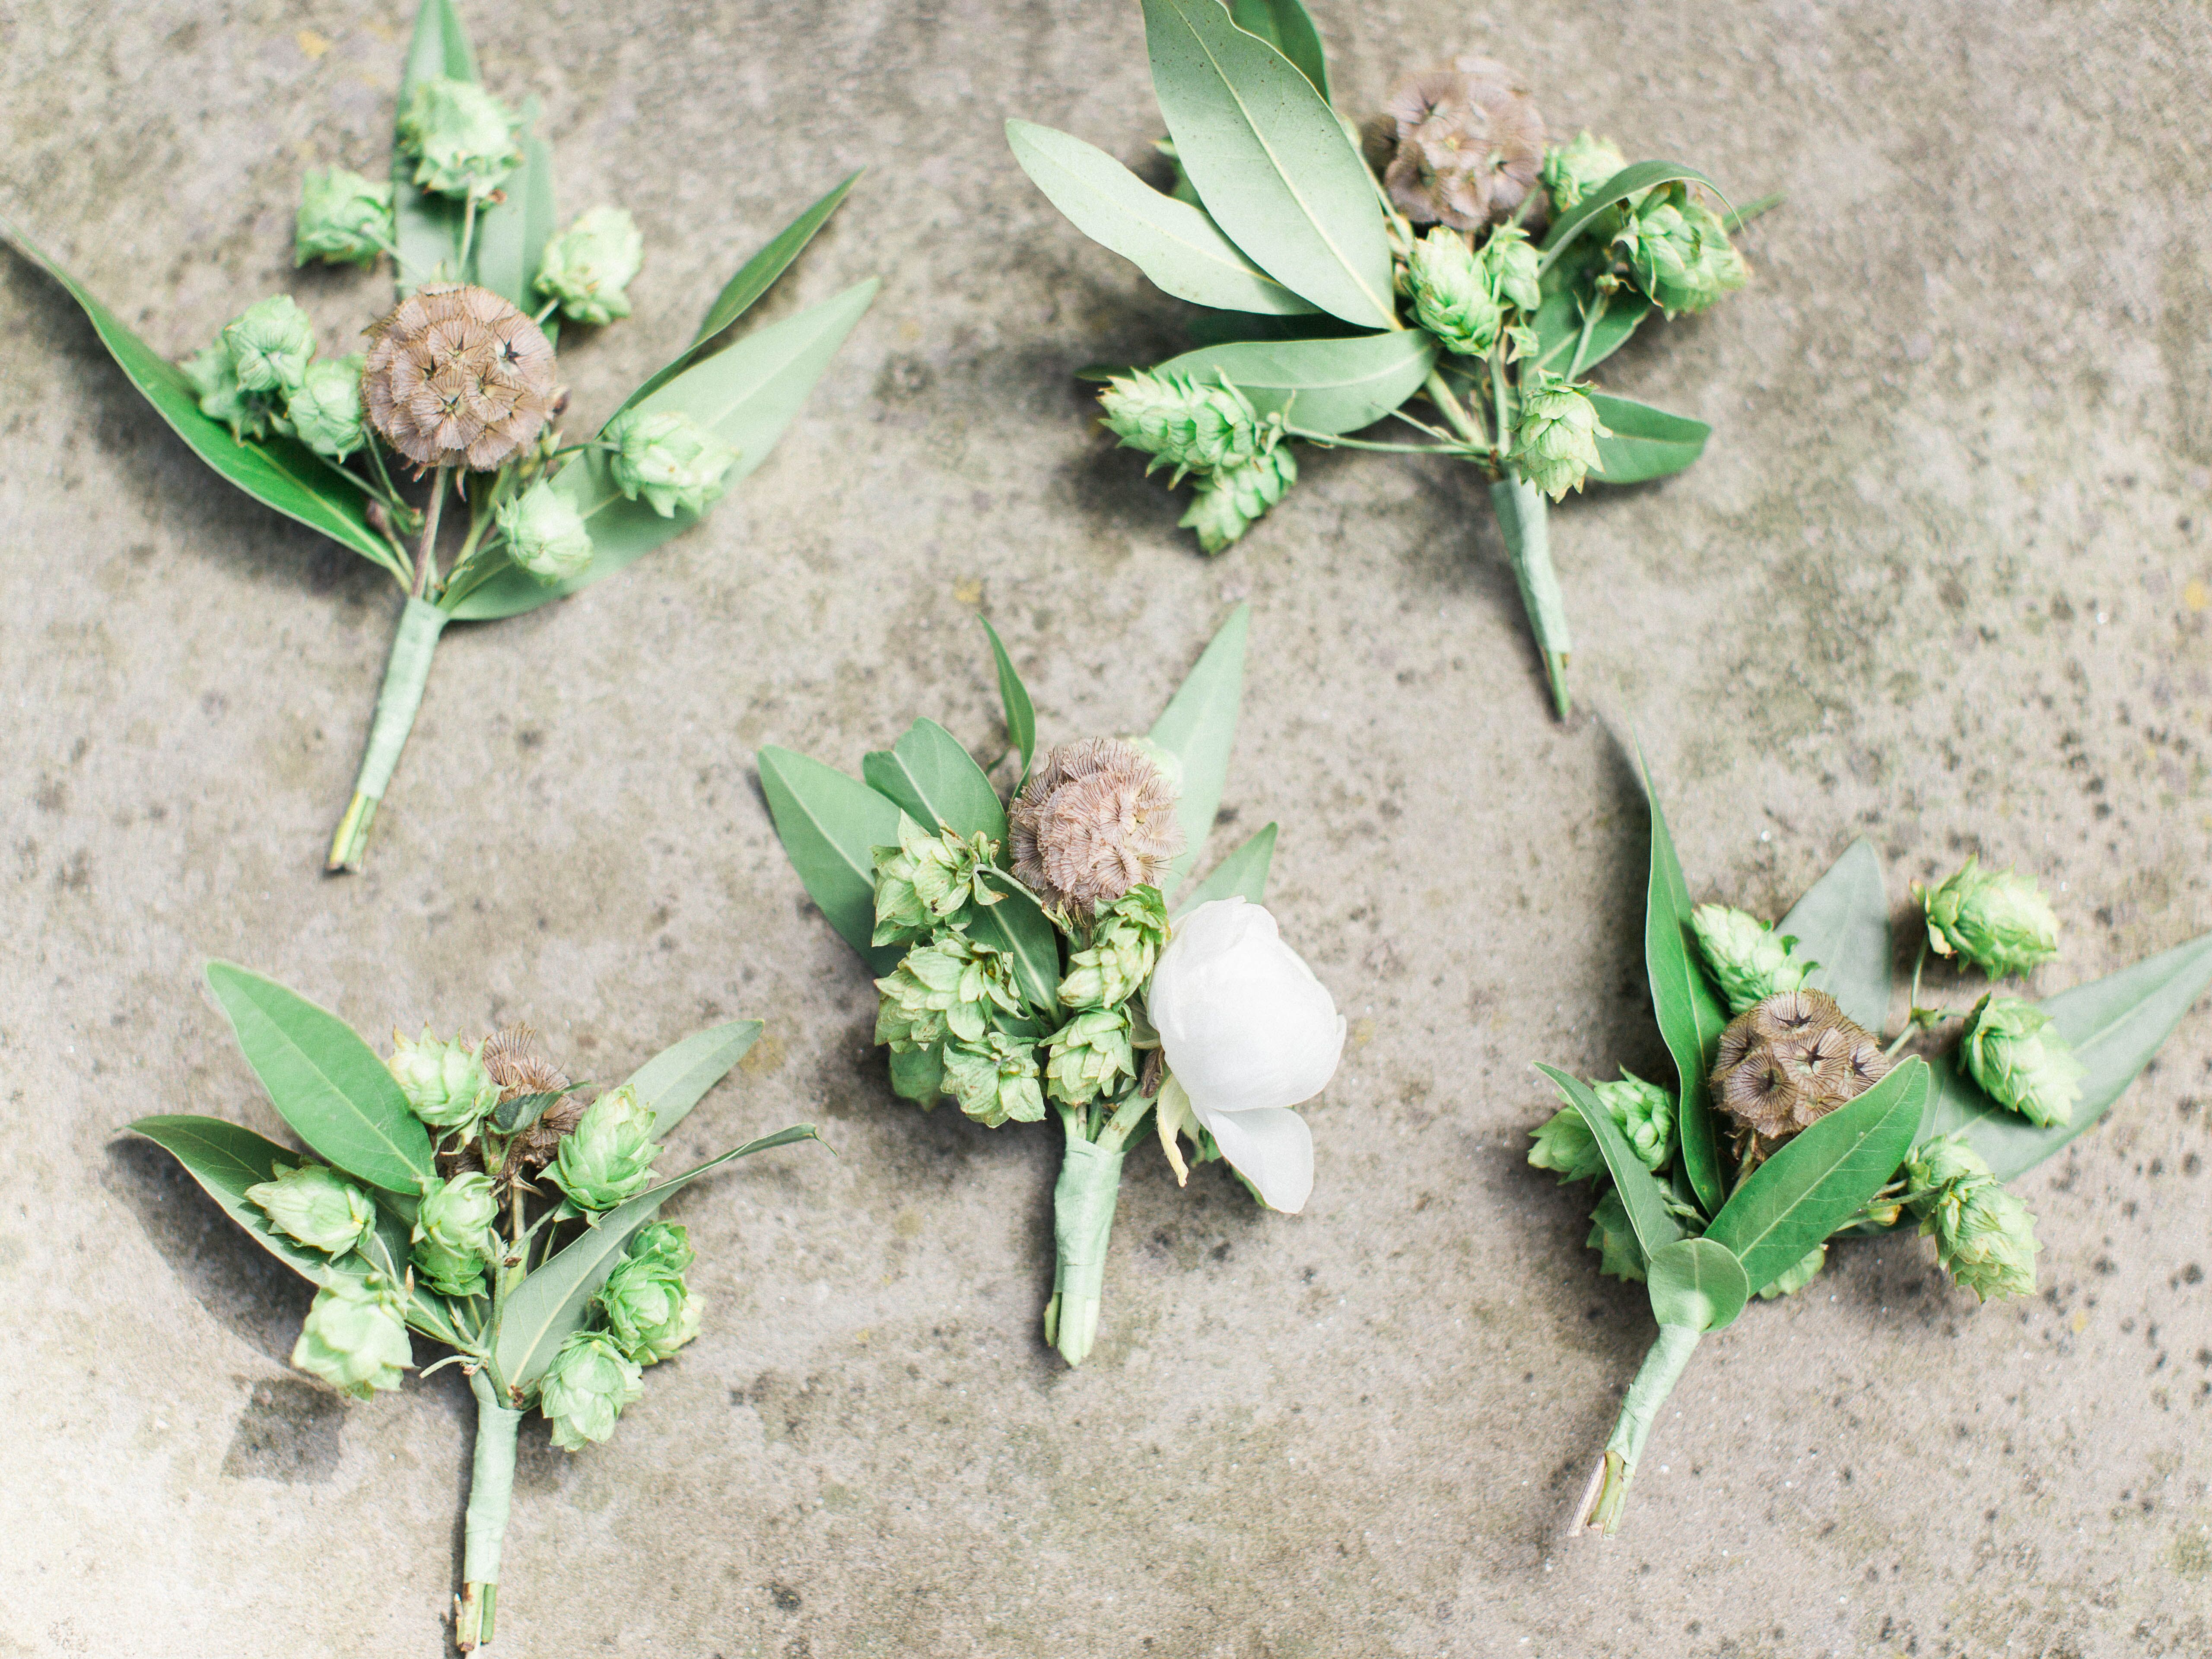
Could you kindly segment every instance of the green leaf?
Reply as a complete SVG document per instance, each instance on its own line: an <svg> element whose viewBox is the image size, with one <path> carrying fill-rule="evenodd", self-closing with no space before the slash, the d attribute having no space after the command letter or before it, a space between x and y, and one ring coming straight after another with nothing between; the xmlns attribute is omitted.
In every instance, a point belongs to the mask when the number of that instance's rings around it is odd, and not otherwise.
<svg viewBox="0 0 2212 1659"><path fill-rule="evenodd" d="M419 191L413 183L415 163L401 146L396 130L397 115L405 110L416 82L441 76L473 82L479 79L475 57L463 24L451 0L422 0L404 64L397 100L392 165L397 245L399 252L398 289L403 298L420 283L437 278L452 281L461 274L460 249L465 210L460 201Z"/></svg>
<svg viewBox="0 0 2212 1659"><path fill-rule="evenodd" d="M739 456L723 482L732 486L765 459L872 298L878 284L872 278L799 314L759 329L723 350L703 359L640 402L647 410L671 409L688 414L739 450ZM453 606L452 615L465 620L493 619L526 611L609 576L697 522L697 516L681 510L664 519L643 501L626 501L615 484L606 453L596 448L574 458L553 482L585 520L593 542L593 558L582 574L549 586L510 565Z"/></svg>
<svg viewBox="0 0 2212 1659"><path fill-rule="evenodd" d="M1280 411L1291 427L1333 436L1370 425L1400 406L1422 385L1436 359L1437 343L1424 331L1407 330L1390 333L1275 342L1238 342L1199 348L1160 365L1157 373L1183 375L1208 383L1224 378L1246 394L1262 415Z"/></svg>
<svg viewBox="0 0 2212 1659"><path fill-rule="evenodd" d="M874 925L873 848L896 844L900 807L865 785L814 760L780 748L765 747L757 756L761 781L779 836L805 889L830 923L879 977L890 974L903 954L898 946L872 945Z"/></svg>
<svg viewBox="0 0 2212 1659"><path fill-rule="evenodd" d="M556 214L551 149L544 140L532 136L523 140L525 163L504 185L505 200L479 209L471 258L474 281L532 315L543 302L533 288L545 245L553 234Z"/></svg>
<svg viewBox="0 0 2212 1659"><path fill-rule="evenodd" d="M1937 1082L1916 1139L1961 1130L2001 1181L2008 1181L2047 1159L2102 1118L2137 1076L2212 982L2212 933L2098 980L2063 992L2039 1003L2086 1071L2069 1123L2042 1128L1996 1104L1948 1057L1934 1064Z"/></svg>
<svg viewBox="0 0 2212 1659"><path fill-rule="evenodd" d="M1912 1144L1929 1086L1929 1071L1923 1060L1908 1057L1872 1089L1794 1136L1756 1170L1715 1217L1705 1237L1728 1248L1740 1259L1752 1291L1762 1289L1835 1232L1894 1175Z"/></svg>
<svg viewBox="0 0 2212 1659"><path fill-rule="evenodd" d="M1845 1015L1870 1033L1881 1033L1890 1000L1893 952L1882 869L1878 854L1869 841L1862 837L1809 889L1777 927L1777 933L1798 939L1796 956L1821 964L1808 982L1833 996Z"/></svg>
<svg viewBox="0 0 2212 1659"><path fill-rule="evenodd" d="M744 314L775 283L840 205L866 169L856 169L776 235L733 276L710 307L690 346L639 386L623 404L625 408L645 398L707 354L714 342Z"/></svg>
<svg viewBox="0 0 2212 1659"><path fill-rule="evenodd" d="M975 907L969 932L978 943L1007 951L1013 962L1021 989L1034 1007L1046 1011L1056 1010L1058 988L1061 979L1059 933L1033 897L1009 878L997 884L1004 895L995 905Z"/></svg>
<svg viewBox="0 0 2212 1659"><path fill-rule="evenodd" d="M1036 720L1032 701L992 623L979 615L978 619L987 633L994 654L1009 742L1018 750L1022 761L1021 775L1016 785L1017 791L1028 776L1035 748Z"/></svg>
<svg viewBox="0 0 2212 1659"><path fill-rule="evenodd" d="M1678 1139L1683 1165L1700 1202L1709 1215L1721 1207L1723 1194L1719 1155L1705 1086L1706 1074L1728 1016L1703 974L1689 921L1692 904L1647 764L1643 769L1650 817L1650 853L1645 930L1646 963L1657 1022L1678 1073Z"/></svg>
<svg viewBox="0 0 2212 1659"><path fill-rule="evenodd" d="M1086 236L1133 264L1158 288L1173 296L1206 307L1255 313L1312 313L1315 307L1250 263L1201 209L1155 191L1104 151L1068 134L1012 118L1006 131L1017 161L1047 198Z"/></svg>
<svg viewBox="0 0 2212 1659"><path fill-rule="evenodd" d="M1569 1104L1584 1121L1603 1155L1615 1189L1622 1199L1639 1245L1647 1259L1684 1237L1684 1231L1669 1209L1662 1187L1637 1157L1613 1119L1588 1085L1580 1079L1540 1062L1536 1068L1552 1079Z"/></svg>
<svg viewBox="0 0 2212 1659"><path fill-rule="evenodd" d="M653 1218L666 1199L696 1178L732 1160L800 1140L821 1139L812 1125L798 1125L733 1149L604 1213L599 1221L508 1292L502 1308L494 1353L501 1372L511 1388L526 1389L541 1377L568 1334L582 1324L590 1300L620 1261L630 1237Z"/></svg>
<svg viewBox="0 0 2212 1659"><path fill-rule="evenodd" d="M339 1277L329 1255L297 1243L274 1224L263 1210L245 1195L248 1188L275 1179L279 1164L288 1169L304 1162L301 1155L243 1127L211 1117L191 1115L154 1115L137 1120L128 1127L171 1152L217 1204L271 1255L319 1286Z"/></svg>
<svg viewBox="0 0 2212 1659"><path fill-rule="evenodd" d="M1324 337L1368 337L1368 332L1321 313L1285 317L1225 311L1195 311L1186 320L1184 333L1195 347L1258 341L1286 341ZM1091 366L1077 371L1077 379L1100 380L1130 373L1130 365Z"/></svg>
<svg viewBox="0 0 2212 1659"><path fill-rule="evenodd" d="M1752 1292L1744 1267L1730 1251L1710 1237L1683 1238L1649 1255L1645 1275L1655 1319L1662 1325L1684 1325L1700 1332L1723 1329L1738 1317Z"/></svg>
<svg viewBox="0 0 2212 1659"><path fill-rule="evenodd" d="M556 1089L523 1094L501 1102L489 1115L489 1122L493 1129L502 1135L511 1135L529 1128L553 1105L576 1091L573 1089Z"/></svg>
<svg viewBox="0 0 2212 1659"><path fill-rule="evenodd" d="M763 1028L759 1020L730 1022L693 1034L655 1055L626 1079L641 1101L656 1113L656 1133L665 1133L677 1124L751 1048Z"/></svg>
<svg viewBox="0 0 2212 1659"><path fill-rule="evenodd" d="M1391 286L1391 257L1374 185L1364 163L1327 100L1282 53L1236 26L1218 0L1143 0L1148 50L1158 100L1182 164L1216 222L1232 241L1272 276L1325 311L1367 327L1397 329Z"/></svg>
<svg viewBox="0 0 2212 1659"><path fill-rule="evenodd" d="M1539 266L1547 270L1607 208L1630 196L1668 182L1683 180L1705 185L1725 202L1727 198L1716 184L1701 173L1677 163L1661 161L1647 161L1629 165L1583 199L1576 208L1556 220L1543 243Z"/></svg>
<svg viewBox="0 0 2212 1659"><path fill-rule="evenodd" d="M144 398L199 458L228 481L264 505L321 533L404 577L388 545L368 526L363 494L323 465L305 447L281 435L248 443L234 437L228 426L204 415L181 370L159 355L66 271L56 264L5 220L0 218L0 235L62 285L83 311L120 368Z"/></svg>
<svg viewBox="0 0 2212 1659"><path fill-rule="evenodd" d="M871 751L863 757L862 776L868 786L896 805L931 835L947 826L964 839L981 832L1004 848L1007 834L1005 811L988 776L955 738L937 722L918 719L890 751Z"/></svg>
<svg viewBox="0 0 2212 1659"><path fill-rule="evenodd" d="M1240 895L1251 903L1262 903L1279 826L1271 823L1231 853L1200 885L1189 893L1175 910L1178 919L1205 903Z"/></svg>
<svg viewBox="0 0 2212 1659"><path fill-rule="evenodd" d="M385 1063L343 1020L273 981L227 962L213 961L206 967L207 980L234 1026L240 1047L281 1115L307 1146L336 1167L378 1188L413 1197L436 1174L428 1136Z"/></svg>
<svg viewBox="0 0 2212 1659"><path fill-rule="evenodd" d="M1240 704L1249 616L1249 605L1240 604L1218 632L1149 733L1150 740L1178 757L1185 771L1176 817L1185 839L1185 849L1174 860L1161 885L1164 897L1171 899L1198 858L1210 834L1224 790Z"/></svg>
<svg viewBox="0 0 2212 1659"><path fill-rule="evenodd" d="M1297 67L1325 103L1329 98L1324 51L1318 33L1300 0L1231 0L1231 19L1238 27L1272 46Z"/></svg>
<svg viewBox="0 0 2212 1659"><path fill-rule="evenodd" d="M1655 308L1648 300L1626 289L1610 296L1605 311L1590 328L1587 344L1583 341L1583 307L1591 302L1591 296L1566 288L1549 294L1531 321L1539 340L1534 362L1537 368L1565 378L1577 379L1615 353ZM1583 352L1578 368L1574 361L1578 349Z"/></svg>
<svg viewBox="0 0 2212 1659"><path fill-rule="evenodd" d="M1610 484L1627 484L1672 475L1686 469L1698 459L1712 428L1705 423L1624 398L1591 392L1588 396L1607 433L1596 439L1602 471L1592 470L1590 478Z"/></svg>

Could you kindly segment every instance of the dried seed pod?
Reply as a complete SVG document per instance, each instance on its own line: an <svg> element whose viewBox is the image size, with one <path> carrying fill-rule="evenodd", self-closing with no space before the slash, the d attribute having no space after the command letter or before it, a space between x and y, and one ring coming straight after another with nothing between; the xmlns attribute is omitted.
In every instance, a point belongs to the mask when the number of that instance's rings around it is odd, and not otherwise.
<svg viewBox="0 0 2212 1659"><path fill-rule="evenodd" d="M1058 745L1045 755L1008 811L1014 873L1049 906L1087 918L1139 885L1158 885L1168 863L1184 848L1184 838L1175 816L1180 790L1142 749L1123 739L1091 738Z"/></svg>
<svg viewBox="0 0 2212 1659"><path fill-rule="evenodd" d="M392 447L421 469L453 465L480 471L495 469L536 438L551 412L556 392L554 349L538 325L504 299L480 287L435 283L421 288L368 331L373 342L362 374L362 397L371 421Z"/></svg>
<svg viewBox="0 0 2212 1659"><path fill-rule="evenodd" d="M1845 1016L1832 999L1820 991L1801 988L1771 995L1737 1017L1722 1034L1710 1085L1715 1107L1753 1138L1762 1154L1822 1116L1863 1093L1889 1072L1892 1063L1875 1038Z"/></svg>
<svg viewBox="0 0 2212 1659"><path fill-rule="evenodd" d="M1452 68L1419 72L1401 81L1384 104L1388 125L1377 121L1365 134L1371 159L1378 161L1390 200L1411 220L1469 231L1510 219L1534 186L1542 166L1545 149L1544 122L1527 88L1502 64L1472 55L1457 59Z"/></svg>
<svg viewBox="0 0 2212 1659"><path fill-rule="evenodd" d="M481 1053L483 1065L501 1090L501 1103L526 1095L568 1089L570 1080L546 1055L537 1035L527 1024L518 1024L504 1028L484 1042ZM552 1159L562 1139L573 1131L589 1103L571 1096L552 1104L510 1143L500 1173L502 1184L535 1173Z"/></svg>

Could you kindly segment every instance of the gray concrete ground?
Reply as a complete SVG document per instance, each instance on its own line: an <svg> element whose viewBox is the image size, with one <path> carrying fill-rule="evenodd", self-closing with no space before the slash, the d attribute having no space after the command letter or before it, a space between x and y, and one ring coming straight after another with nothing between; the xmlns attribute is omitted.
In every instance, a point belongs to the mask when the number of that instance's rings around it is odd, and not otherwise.
<svg viewBox="0 0 2212 1659"><path fill-rule="evenodd" d="M1638 967L1644 823L1621 747L1633 726L1665 782L1692 888L1777 913L1859 833L1881 847L1894 893L1976 848L2050 884L2069 939L2051 989L2212 927L2212 563L2204 12L2192 3L1457 8L1421 0L1320 6L1347 107L1370 108L1397 68L1475 47L1525 68L1548 117L1793 199L1747 236L1757 283L1709 318L1648 331L1603 379L1716 425L1708 459L1679 480L1577 500L1557 515L1583 709L1552 725L1487 507L1467 475L1376 455L1314 456L1288 501L1229 557L1199 558L1168 492L1095 430L1072 368L1174 347L1178 309L1065 225L1009 162L998 129L1015 112L1138 157L1155 128L1133 4L498 4L469 13L494 85L543 98L566 209L620 201L648 236L637 315L563 358L582 411L602 410L679 343L729 268L848 166L873 171L769 313L879 272L884 295L776 456L696 534L579 599L448 640L362 878L325 880L317 859L346 795L395 610L383 577L211 479L137 398L56 289L0 257L8 939L0 980L7 1135L0 1650L12 1655L437 1654L457 1555L468 1397L453 1373L351 1407L287 1368L307 1297L122 1121L174 1109L276 1122L197 979L209 955L240 958L331 1002L364 1029L533 1018L581 1070L608 1076L708 1020L758 1015L771 1035L675 1138L684 1155L811 1117L836 1146L762 1158L684 1198L712 1319L602 1448L570 1458L526 1433L500 1650L699 1655L2201 1656L2212 1651L2210 1011L2202 1008L2106 1126L2022 1187L2042 1225L2044 1295L1978 1309L1910 1237L1850 1248L1814 1293L1752 1313L1702 1352L1660 1430L1621 1537L1563 1544L1559 1528L1651 1330L1640 1293L1599 1279L1576 1201L1521 1161L1545 1103L1529 1063L1662 1067ZM872 995L773 842L750 757L769 740L849 764L926 711L987 753L998 731L975 609L997 619L1054 737L1139 726L1236 598L1256 611L1229 836L1280 819L1277 910L1353 1021L1346 1066L1313 1116L1322 1176L1303 1218L1261 1216L1212 1171L1180 1192L1154 1154L1131 1160L1097 1357L1072 1375L1041 1346L1054 1139L898 1105L868 1048ZM389 287L289 270L289 217L303 166L378 163L408 15L396 1L26 4L0 18L3 204L167 352L188 353L251 297L289 289L341 349Z"/></svg>

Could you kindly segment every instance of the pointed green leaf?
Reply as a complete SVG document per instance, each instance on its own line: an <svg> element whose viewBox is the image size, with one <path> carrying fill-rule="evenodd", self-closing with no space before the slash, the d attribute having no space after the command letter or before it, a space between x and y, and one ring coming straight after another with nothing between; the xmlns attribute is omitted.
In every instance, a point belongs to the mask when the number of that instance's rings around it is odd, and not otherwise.
<svg viewBox="0 0 2212 1659"><path fill-rule="evenodd" d="M1300 0L1231 0L1231 19L1237 27L1269 44L1296 66L1325 102L1329 99L1324 50L1317 31Z"/></svg>
<svg viewBox="0 0 2212 1659"><path fill-rule="evenodd" d="M1626 399L1592 392L1589 396L1601 422L1608 430L1596 440L1602 471L1592 469L1590 480L1613 484L1627 484L1672 475L1687 468L1698 459L1711 429L1708 424Z"/></svg>
<svg viewBox="0 0 2212 1659"><path fill-rule="evenodd" d="M896 804L931 835L947 826L964 839L981 832L1005 848L1007 831L1005 811L989 779L959 742L938 722L918 719L890 751L871 751L864 757L862 775L866 785Z"/></svg>
<svg viewBox="0 0 2212 1659"><path fill-rule="evenodd" d="M1668 182L1681 180L1702 184L1726 200L1720 188L1701 173L1676 163L1662 161L1649 161L1631 164L1581 200L1577 206L1556 220L1542 245L1540 266L1547 270L1575 240L1613 204L1635 194Z"/></svg>
<svg viewBox="0 0 2212 1659"><path fill-rule="evenodd" d="M1591 326L1585 342L1583 307L1592 301L1588 295L1565 289L1548 294L1531 322L1539 340L1534 357L1535 367L1559 377L1577 380L1613 354L1656 309L1647 299L1626 288L1610 297L1605 311Z"/></svg>
<svg viewBox="0 0 2212 1659"><path fill-rule="evenodd" d="M1262 903L1279 827L1272 823L1250 837L1221 862L1202 884L1190 892L1176 908L1175 916L1179 919L1205 903L1240 895L1251 903Z"/></svg>
<svg viewBox="0 0 2212 1659"><path fill-rule="evenodd" d="M1009 878L994 884L1003 896L996 904L975 908L969 932L978 943L1006 951L1012 959L1021 990L1034 1008L1049 1012L1057 1008L1057 992L1060 981L1060 933L1033 897Z"/></svg>
<svg viewBox="0 0 2212 1659"><path fill-rule="evenodd" d="M1893 952L1882 870L1879 856L1869 842L1862 837L1814 884L1776 927L1777 933L1797 938L1796 957L1821 964L1808 982L1833 996L1845 1015L1870 1033L1881 1033L1891 995Z"/></svg>
<svg viewBox="0 0 2212 1659"><path fill-rule="evenodd" d="M533 316L544 301L533 287L544 247L553 233L556 214L551 150L545 140L532 136L523 140L525 163L503 185L505 199L480 209L471 258L475 282Z"/></svg>
<svg viewBox="0 0 2212 1659"><path fill-rule="evenodd" d="M1224 792L1240 705L1249 615L1249 605L1240 604L1218 632L1149 733L1150 739L1179 757L1185 773L1176 814L1186 847L1172 863L1161 885L1164 896L1171 900L1204 848Z"/></svg>
<svg viewBox="0 0 2212 1659"><path fill-rule="evenodd" d="M1158 100L1182 166L1218 225L1241 250L1278 281L1322 309L1364 327L1395 329L1390 252L1371 176L1337 116L1304 75L1273 46L1237 27L1218 0L1143 0L1147 45Z"/></svg>
<svg viewBox="0 0 2212 1659"><path fill-rule="evenodd" d="M1657 1021L1678 1073L1678 1140L1686 1172L1708 1215L1720 1208L1723 1194L1719 1155L1705 1086L1708 1069L1728 1016L1704 975L1688 921L1692 904L1647 763L1643 769L1650 818L1650 854L1645 930L1646 963Z"/></svg>
<svg viewBox="0 0 2212 1659"><path fill-rule="evenodd" d="M787 750L766 746L757 756L761 781L780 839L807 891L841 936L860 954L875 976L888 975L903 954L897 946L874 946L871 942L874 928L873 848L896 844L901 810L889 799L846 775Z"/></svg>
<svg viewBox="0 0 2212 1659"><path fill-rule="evenodd" d="M994 653L1008 740L1018 750L1021 758L1021 777L1016 781L1017 791L1028 776L1036 744L1036 720L1032 701L995 629L987 618L977 617L985 629Z"/></svg>
<svg viewBox="0 0 2212 1659"><path fill-rule="evenodd" d="M1908 1057L1873 1088L1791 1138L1751 1175L1716 1216L1705 1236L1737 1255L1753 1292L1765 1287L1837 1231L1895 1174L1912 1144L1929 1086L1929 1069L1923 1061Z"/></svg>
<svg viewBox="0 0 2212 1659"><path fill-rule="evenodd" d="M1723 1329L1738 1316L1752 1293L1744 1267L1729 1250L1709 1237L1683 1238L1648 1255L1645 1276L1654 1316L1660 1325L1683 1325L1701 1332Z"/></svg>
<svg viewBox="0 0 2212 1659"><path fill-rule="evenodd" d="M635 1089L640 1100L656 1114L656 1133L666 1133L750 1050L763 1028L761 1022L749 1020L728 1023L693 1034L653 1057L627 1079L627 1085Z"/></svg>
<svg viewBox="0 0 2212 1659"><path fill-rule="evenodd" d="M1006 132L1017 161L1047 198L1086 236L1135 264L1163 292L1202 306L1252 313L1313 313L1315 307L1250 263L1203 210L1153 190L1107 153L1074 137L1030 123L1009 119Z"/></svg>
<svg viewBox="0 0 2212 1659"><path fill-rule="evenodd" d="M1334 435L1357 430L1386 416L1420 387L1437 356L1437 341L1423 331L1407 330L1391 333L1274 342L1249 341L1202 347L1162 363L1157 373L1187 376L1206 384L1224 379L1246 394L1262 415L1280 412L1290 425L1303 431Z"/></svg>
<svg viewBox="0 0 2212 1659"><path fill-rule="evenodd" d="M1684 1231L1667 1205L1664 1189L1634 1153L1611 1116L1585 1082L1558 1069L1540 1063L1536 1067L1554 1083L1569 1105L1582 1118L1603 1154L1616 1191L1620 1194L1639 1244L1647 1259L1684 1237Z"/></svg>
<svg viewBox="0 0 2212 1659"><path fill-rule="evenodd" d="M429 1138L385 1063L344 1020L271 981L227 962L214 961L207 965L206 978L234 1026L240 1047L284 1120L309 1147L337 1168L378 1188L411 1196L436 1175Z"/></svg>
<svg viewBox="0 0 2212 1659"><path fill-rule="evenodd" d="M403 298L422 283L459 277L465 210L459 201L419 191L413 183L414 161L402 149L396 131L397 116L406 108L417 82L442 77L473 82L479 80L474 53L456 9L450 0L422 0L404 64L396 106L392 163L396 239L399 252L398 290Z"/></svg>

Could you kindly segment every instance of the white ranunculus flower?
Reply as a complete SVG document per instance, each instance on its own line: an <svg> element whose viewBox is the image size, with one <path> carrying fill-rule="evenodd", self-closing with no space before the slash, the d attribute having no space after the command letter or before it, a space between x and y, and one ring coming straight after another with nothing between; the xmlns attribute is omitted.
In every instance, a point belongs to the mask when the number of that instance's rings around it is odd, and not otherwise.
<svg viewBox="0 0 2212 1659"><path fill-rule="evenodd" d="M1253 1183L1270 1207L1294 1213L1302 1209L1313 1186L1314 1164L1311 1131L1292 1108L1322 1091L1337 1068L1346 1027L1331 997L1302 958L1279 939L1276 922L1267 909L1238 897L1206 903L1177 921L1153 971L1146 1006L1172 1073L1188 1095L1193 1111L1229 1162Z"/></svg>

